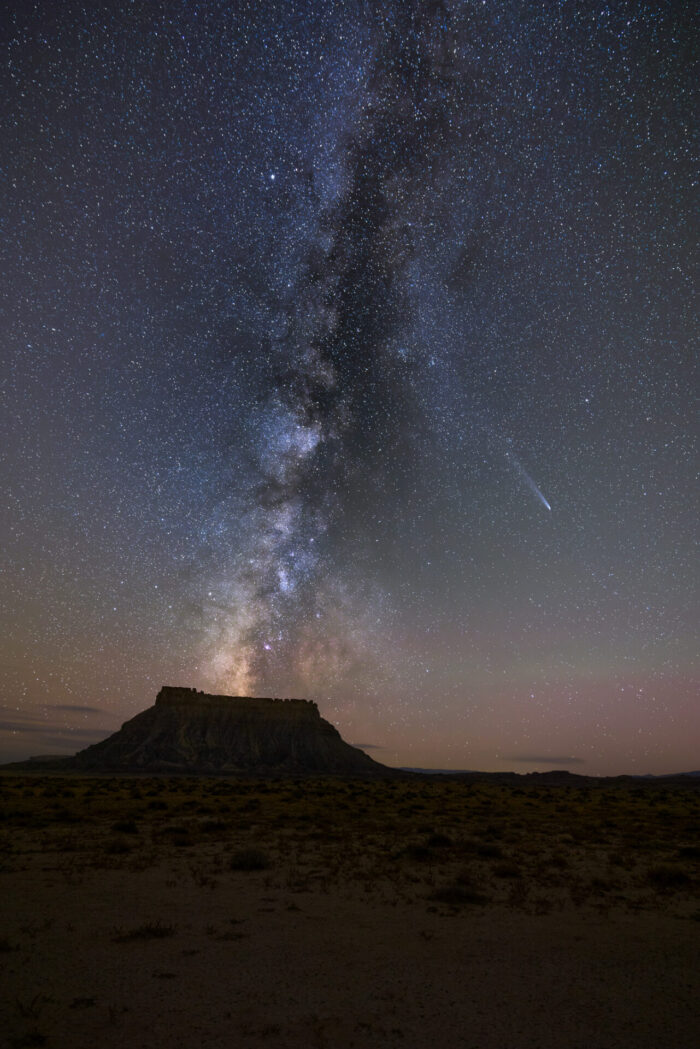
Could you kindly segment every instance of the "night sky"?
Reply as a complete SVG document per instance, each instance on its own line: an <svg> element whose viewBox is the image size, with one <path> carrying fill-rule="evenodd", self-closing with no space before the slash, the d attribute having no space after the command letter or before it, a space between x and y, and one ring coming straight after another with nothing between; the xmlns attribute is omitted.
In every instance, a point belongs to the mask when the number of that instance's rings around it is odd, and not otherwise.
<svg viewBox="0 0 700 1049"><path fill-rule="evenodd" d="M0 759L75 752L150 705L164 682L222 693L309 697L346 738L389 765L526 771L559 767L590 774L686 772L699 766L697 627L694 337L697 327L697 23L694 3L569 0L333 0L110 2L6 0L2 14L1 273L3 569Z"/></svg>

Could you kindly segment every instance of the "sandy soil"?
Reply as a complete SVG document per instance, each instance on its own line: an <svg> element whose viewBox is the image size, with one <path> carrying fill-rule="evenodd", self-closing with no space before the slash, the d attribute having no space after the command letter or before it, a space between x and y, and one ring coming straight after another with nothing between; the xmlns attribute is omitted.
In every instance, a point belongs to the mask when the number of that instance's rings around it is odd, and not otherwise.
<svg viewBox="0 0 700 1049"><path fill-rule="evenodd" d="M428 857L398 864L393 837L372 851L367 827L332 842L302 819L303 829L285 819L284 798L235 837L235 811L213 831L189 808L202 833L173 845L165 833L176 807L142 814L136 833L99 800L90 807L80 796L62 804L58 824L38 815L47 804L37 789L2 842L0 967L7 1047L190 1049L194 1047L282 1047L312 1049L388 1046L475 1049L684 1049L698 1043L700 1026L700 928L696 884L685 881L682 893L574 897L547 908L545 894L509 891L440 901L435 886L461 884L450 876L465 865L454 839L427 848ZM269 866L259 869L235 869L240 844L263 841ZM350 866L362 876L350 877L343 860L359 842L366 845ZM172 837L187 830L181 809ZM89 828L77 820L90 808ZM376 845L381 819L371 823ZM558 875L549 890L562 889Z"/></svg>

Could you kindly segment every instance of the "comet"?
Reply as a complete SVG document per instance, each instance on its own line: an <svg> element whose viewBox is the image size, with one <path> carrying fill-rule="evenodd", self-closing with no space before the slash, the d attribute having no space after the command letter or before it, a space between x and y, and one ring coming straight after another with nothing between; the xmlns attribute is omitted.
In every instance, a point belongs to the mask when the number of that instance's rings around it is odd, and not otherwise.
<svg viewBox="0 0 700 1049"><path fill-rule="evenodd" d="M534 481L530 476L522 465L511 452L507 452L506 456L516 470L524 480L530 489L546 509L551 512L552 508L550 504Z"/></svg>
<svg viewBox="0 0 700 1049"><path fill-rule="evenodd" d="M521 473L531 490L537 497L544 507L551 512L551 506L550 504L534 481L520 464L517 464Z"/></svg>

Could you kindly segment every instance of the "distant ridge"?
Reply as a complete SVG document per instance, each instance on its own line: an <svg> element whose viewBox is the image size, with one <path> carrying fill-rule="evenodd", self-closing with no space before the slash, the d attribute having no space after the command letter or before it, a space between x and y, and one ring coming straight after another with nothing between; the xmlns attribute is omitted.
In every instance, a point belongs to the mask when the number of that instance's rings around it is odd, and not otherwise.
<svg viewBox="0 0 700 1049"><path fill-rule="evenodd" d="M321 717L316 703L304 700L211 695L192 688L162 686L154 705L123 724L120 730L107 738L81 751L62 765L78 770L192 773L327 773L373 775L390 775L394 772L343 740L336 728Z"/></svg>
<svg viewBox="0 0 700 1049"><path fill-rule="evenodd" d="M402 772L426 777L437 776L471 782L492 782L517 787L530 785L535 786L603 787L631 785L665 786L682 785L700 789L700 773L696 772L664 774L660 775L644 774L623 774L616 776L597 776L572 773L564 769L539 772L517 773L512 771L504 772L494 772L471 770L453 770L415 767L401 767Z"/></svg>

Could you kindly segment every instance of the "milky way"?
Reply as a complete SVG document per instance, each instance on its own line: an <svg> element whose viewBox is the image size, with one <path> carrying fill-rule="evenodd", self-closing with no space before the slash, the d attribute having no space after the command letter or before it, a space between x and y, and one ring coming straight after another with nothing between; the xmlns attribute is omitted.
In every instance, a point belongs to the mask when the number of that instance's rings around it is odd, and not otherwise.
<svg viewBox="0 0 700 1049"><path fill-rule="evenodd" d="M317 196L317 221L294 282L288 287L274 342L266 350L279 365L262 409L252 417L256 439L255 464L261 481L249 497L249 531L223 584L223 612L212 627L213 665L227 687L244 692L297 678L303 687L315 688L324 668L332 684L345 677L357 688L358 665L371 658L368 646L357 629L368 594L355 595L342 559L334 553L369 484L384 491L401 472L410 453L405 440L419 422L410 383L418 361L408 361L402 339L416 339L413 299L430 212L449 178L448 167L456 149L465 149L469 88L452 70L458 37L455 21L449 14L396 7L376 11L353 121L347 122L334 195L323 207ZM382 497L367 497L366 512L376 515ZM377 671L374 661L362 674L363 688Z"/></svg>
<svg viewBox="0 0 700 1049"><path fill-rule="evenodd" d="M371 740L387 763L449 767L544 767L564 753L585 772L672 771L696 763L690 737L698 679L693 640L695 481L691 400L697 295L693 279L693 203L697 192L692 5L682 3L388 2L232 4L213 2L106 5L9 3L4 14L2 276L6 602L4 607L3 718L7 756L81 745L149 704L163 682L234 693L308 696L349 738Z"/></svg>

